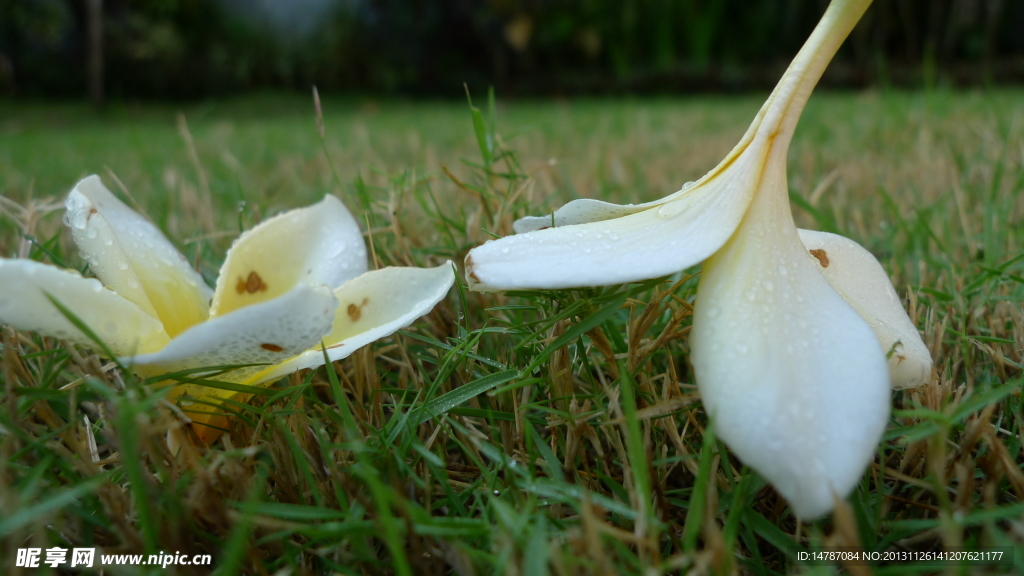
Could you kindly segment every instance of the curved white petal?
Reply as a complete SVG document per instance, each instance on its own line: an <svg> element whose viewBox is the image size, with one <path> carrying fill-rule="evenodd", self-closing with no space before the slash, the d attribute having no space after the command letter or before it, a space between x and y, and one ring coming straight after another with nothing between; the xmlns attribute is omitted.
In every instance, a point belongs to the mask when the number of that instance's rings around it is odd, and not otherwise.
<svg viewBox="0 0 1024 576"><path fill-rule="evenodd" d="M892 388L897 389L914 388L928 381L931 375L932 359L917 329L910 320L885 271L872 254L851 239L833 234L799 229L800 240L816 259L820 270L828 281L871 327L885 352L893 351L888 360Z"/></svg>
<svg viewBox="0 0 1024 576"><path fill-rule="evenodd" d="M0 322L21 330L31 330L49 336L66 339L75 343L94 348L96 344L68 320L46 296L47 292L81 320L116 354L146 353L161 349L169 340L160 322L132 303L106 288L96 279L87 279L74 272L33 261L0 259Z"/></svg>
<svg viewBox="0 0 1024 576"><path fill-rule="evenodd" d="M731 235L742 217L754 192L764 161L764 146L750 146L731 163L727 170L686 190L675 199L633 214L609 220L545 229L490 241L470 251L466 259L466 273L470 288L479 291L537 288L564 288L605 285L643 280L674 273L698 263L719 249Z"/></svg>
<svg viewBox="0 0 1024 576"><path fill-rule="evenodd" d="M544 216L529 216L518 219L513 224L514 233L520 234L549 228L603 221L630 215L664 203L687 189L685 187L677 193L655 201L639 204L620 205L594 199L580 199L569 202L558 209L552 215Z"/></svg>
<svg viewBox="0 0 1024 576"><path fill-rule="evenodd" d="M432 268L391 267L369 272L347 282L333 293L340 303L335 315L332 331L323 341L330 361L344 359L363 346L393 333L426 314L445 297L455 280L452 262ZM323 350L317 346L298 356L259 374L249 382L253 384L277 378L300 369L321 366L324 362Z"/></svg>
<svg viewBox="0 0 1024 576"><path fill-rule="evenodd" d="M300 283L314 286L324 285L334 288L367 271L366 249L358 223L336 196L327 195L321 202L304 208L292 210L265 221L240 236L229 250L219 276L211 310L211 316L220 316L238 309L274 299L288 292Z"/></svg>
<svg viewBox="0 0 1024 576"><path fill-rule="evenodd" d="M178 336L159 352L126 358L122 362L145 367L148 373L171 372L195 368L242 364L277 363L292 357L315 345L330 332L338 302L329 288L325 286L314 287L300 284L290 292L273 300L244 308L195 326ZM265 370L265 366L253 366L232 371L216 379L232 382L243 382L256 373ZM194 396L229 396L235 393L195 386L188 391Z"/></svg>
<svg viewBox="0 0 1024 576"><path fill-rule="evenodd" d="M153 224L132 210L114 196L102 183L99 177L94 175L81 180L67 197L65 221L70 227L75 241L93 271L105 285L161 321L171 338L206 319L211 291L198 273L194 271L184 257Z"/></svg>
<svg viewBox="0 0 1024 576"><path fill-rule="evenodd" d="M739 458L765 476L805 520L826 514L833 507L833 494L844 497L854 488L872 457L889 418L889 375L883 350L869 326L819 272L817 262L801 244L784 194L765 191L757 195L735 236L703 266L690 336L691 360L705 407L714 419L717 433ZM766 175L766 187L785 190L785 164Z"/></svg>

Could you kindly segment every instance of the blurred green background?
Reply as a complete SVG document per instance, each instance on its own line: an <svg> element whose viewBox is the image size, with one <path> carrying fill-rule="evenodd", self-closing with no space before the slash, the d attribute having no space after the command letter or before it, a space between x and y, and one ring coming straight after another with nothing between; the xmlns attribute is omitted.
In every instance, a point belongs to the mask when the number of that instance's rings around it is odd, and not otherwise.
<svg viewBox="0 0 1024 576"><path fill-rule="evenodd" d="M308 89L312 83L335 94L461 97L463 82L476 92L493 85L502 97L711 92L758 90L771 87L825 9L825 0L11 0L0 0L0 93L20 97L85 97L92 75L96 100L198 99L255 90ZM1024 3L1018 0L877 0L822 80L825 86L852 88L871 86L927 87L1019 84L1024 75Z"/></svg>

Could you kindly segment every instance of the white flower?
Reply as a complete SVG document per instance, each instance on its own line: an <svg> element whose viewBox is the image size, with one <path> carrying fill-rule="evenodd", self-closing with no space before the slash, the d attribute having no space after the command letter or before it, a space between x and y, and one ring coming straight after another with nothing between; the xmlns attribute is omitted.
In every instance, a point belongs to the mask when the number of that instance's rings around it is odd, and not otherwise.
<svg viewBox="0 0 1024 576"><path fill-rule="evenodd" d="M31 260L0 258L0 323L88 346L96 345L51 303L48 294L65 306L98 336L122 362L147 376L196 368L244 364L267 364L238 369L215 377L219 380L250 385L267 382L294 371L324 364L321 340L331 360L343 359L364 345L395 332L431 310L444 297L455 280L451 262L430 269L395 267L367 272L366 248L357 222L336 197L329 195L315 205L281 214L242 234L230 248L213 291L154 225L119 201L94 175L79 182L67 198L65 219L82 254L99 280ZM211 406L235 392L194 385L178 385L170 394L172 400L185 394L204 401L185 409L196 423L224 422L221 413ZM200 425L195 432L207 442L218 434L217 429Z"/></svg>
<svg viewBox="0 0 1024 576"><path fill-rule="evenodd" d="M672 274L704 260L690 335L691 360L706 409L714 419L717 432L738 457L764 475L804 519L818 517L832 509L834 495L845 496L853 489L871 459L888 420L891 387L916 387L930 377L931 358L879 263L855 242L835 235L796 229L788 201L786 159L791 137L810 93L836 50L862 15L870 0L834 0L738 145L708 175L665 198L648 204L620 206L592 200L576 200L547 217L524 218L515 224L517 235L486 243L470 252L466 260L468 282L475 290L582 287L636 281Z"/></svg>

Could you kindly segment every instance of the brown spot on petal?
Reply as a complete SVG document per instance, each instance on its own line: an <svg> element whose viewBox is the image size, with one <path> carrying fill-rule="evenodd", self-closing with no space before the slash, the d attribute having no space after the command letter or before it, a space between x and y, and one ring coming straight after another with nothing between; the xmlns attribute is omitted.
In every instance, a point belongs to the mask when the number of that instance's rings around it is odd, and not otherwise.
<svg viewBox="0 0 1024 576"><path fill-rule="evenodd" d="M285 349L278 345L270 343L263 343L259 346L266 350L273 352L281 352Z"/></svg>
<svg viewBox="0 0 1024 576"><path fill-rule="evenodd" d="M362 315L361 309L367 305L369 301L369 298L364 298L361 304L357 305L353 303L351 303L347 306L346 311L349 317L352 322L356 322L360 320Z"/></svg>
<svg viewBox="0 0 1024 576"><path fill-rule="evenodd" d="M235 287L238 294L242 294L246 292L252 294L261 291L265 291L268 287L262 280L258 273L252 270L246 279L239 277Z"/></svg>
<svg viewBox="0 0 1024 576"><path fill-rule="evenodd" d="M827 268L830 262L828 257L826 251L822 249L813 249L809 251L811 255L815 257L823 268Z"/></svg>

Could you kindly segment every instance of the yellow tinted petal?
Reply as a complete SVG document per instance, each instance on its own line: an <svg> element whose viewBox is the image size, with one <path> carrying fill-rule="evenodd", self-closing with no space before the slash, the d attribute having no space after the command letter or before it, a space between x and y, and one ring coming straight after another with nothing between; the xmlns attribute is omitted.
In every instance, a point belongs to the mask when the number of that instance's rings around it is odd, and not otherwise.
<svg viewBox="0 0 1024 576"><path fill-rule="evenodd" d="M325 285L333 289L366 271L366 248L357 222L336 197L328 195L320 202L311 206L286 212L268 220L240 236L229 251L219 276L211 310L211 316L220 316L247 306L271 300L288 292L301 283L314 286Z"/></svg>
<svg viewBox="0 0 1024 576"><path fill-rule="evenodd" d="M160 320L171 337L206 319L211 290L180 253L153 224L126 206L105 188L98 176L90 176L79 182L67 197L65 222L70 226L75 241L93 271L106 286Z"/></svg>

